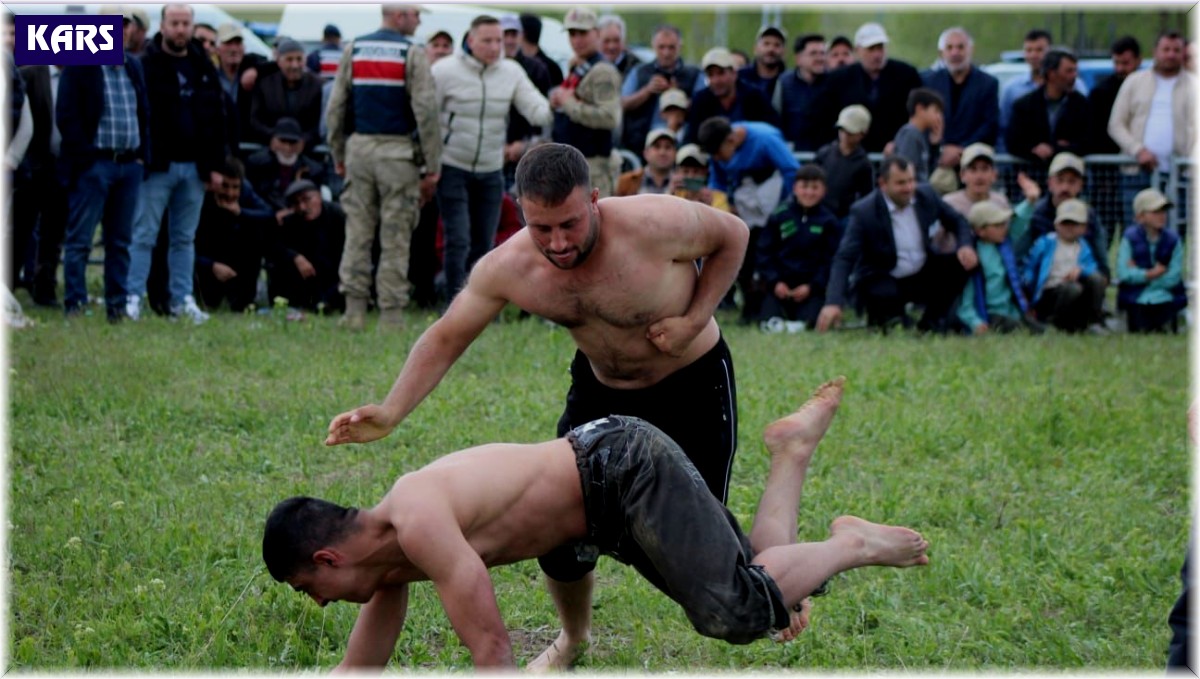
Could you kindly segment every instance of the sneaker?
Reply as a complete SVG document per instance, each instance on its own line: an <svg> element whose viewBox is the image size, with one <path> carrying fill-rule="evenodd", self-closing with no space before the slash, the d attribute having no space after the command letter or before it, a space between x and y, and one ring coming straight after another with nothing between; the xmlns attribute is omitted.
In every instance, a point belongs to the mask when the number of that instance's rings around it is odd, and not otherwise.
<svg viewBox="0 0 1200 679"><path fill-rule="evenodd" d="M1102 323L1093 323L1087 328L1087 332L1092 335L1103 336L1111 335L1113 332Z"/></svg>
<svg viewBox="0 0 1200 679"><path fill-rule="evenodd" d="M761 321L759 325L761 331L766 333L773 334L783 333L786 329L786 322L782 317L775 316L765 320Z"/></svg>
<svg viewBox="0 0 1200 679"><path fill-rule="evenodd" d="M796 334L804 332L807 326L805 322L800 320L796 321L785 321L785 329L788 334Z"/></svg>
<svg viewBox="0 0 1200 679"><path fill-rule="evenodd" d="M176 318L189 318L196 326L209 320L209 315L198 307L193 296L189 295L184 298L183 304L171 306L171 315Z"/></svg>
<svg viewBox="0 0 1200 679"><path fill-rule="evenodd" d="M125 316L132 321L140 321L140 298L138 295L128 294L125 309Z"/></svg>

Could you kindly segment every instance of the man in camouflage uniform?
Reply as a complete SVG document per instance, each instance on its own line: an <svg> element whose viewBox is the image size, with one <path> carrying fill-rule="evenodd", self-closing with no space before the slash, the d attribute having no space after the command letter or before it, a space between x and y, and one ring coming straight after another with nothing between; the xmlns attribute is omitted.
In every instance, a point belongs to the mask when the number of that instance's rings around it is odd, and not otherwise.
<svg viewBox="0 0 1200 679"><path fill-rule="evenodd" d="M438 180L442 150L433 82L424 49L409 40L408 22L416 12L413 5L384 5L381 29L353 40L342 55L327 109L328 141L338 174L347 178L341 201L347 217L345 244L339 268L340 290L346 297L346 310L341 324L352 330L363 330L371 280L371 250L377 224L380 230L381 255L375 279L381 328L403 326L402 310L409 301L410 286L407 276L411 236L416 226L422 197L431 195Z"/></svg>
<svg viewBox="0 0 1200 679"><path fill-rule="evenodd" d="M575 56L569 64L569 71L561 86L551 91L549 101L555 113L552 141L575 146L585 155L590 169L592 186L604 197L613 195L617 165L613 161L613 131L620 124L622 111L620 101L621 77L616 68L606 61L600 53L596 14L590 10L577 7L568 12L564 20Z"/></svg>

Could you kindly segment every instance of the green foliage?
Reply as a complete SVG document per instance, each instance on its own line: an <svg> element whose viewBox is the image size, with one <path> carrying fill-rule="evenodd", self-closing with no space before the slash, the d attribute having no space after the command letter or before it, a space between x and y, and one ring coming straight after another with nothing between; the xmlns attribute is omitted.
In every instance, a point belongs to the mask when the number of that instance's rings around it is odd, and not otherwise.
<svg viewBox="0 0 1200 679"><path fill-rule="evenodd" d="M604 558L598 570L594 642L581 667L659 671L829 669L970 670L1072 668L1160 671L1168 638L1166 614L1178 592L1178 571L1187 542L1189 462L1185 446L1186 348L1184 337L1014 337L922 339L847 331L832 335L770 336L725 322L737 369L741 426L729 507L748 526L769 463L759 435L766 423L797 406L820 381L841 373L850 378L843 407L814 461L801 512L801 540L822 540L831 519L846 512L920 529L932 542L930 567L903 571L872 569L843 574L814 608L812 628L792 644L731 646L695 635L679 608L623 566ZM284 324L271 317L219 314L200 328L156 319L109 327L100 316L66 321L44 314L34 329L12 333L10 353L10 669L140 668L166 670L331 668L340 659L357 607L343 603L320 609L266 575L259 552L262 521L276 501L292 494L310 494L360 506L377 502L395 477L452 450L490 441L535 441L552 436L566 388L573 343L567 333L534 320L507 320L489 328L424 404L390 438L372 445L324 448L325 428L334 414L384 396L414 340L433 317L413 313L403 334L341 333L331 317ZM556 615L533 562L492 571L518 658L531 659L557 634ZM428 585L415 586L409 620L393 659L397 666L461 670L471 664Z"/></svg>

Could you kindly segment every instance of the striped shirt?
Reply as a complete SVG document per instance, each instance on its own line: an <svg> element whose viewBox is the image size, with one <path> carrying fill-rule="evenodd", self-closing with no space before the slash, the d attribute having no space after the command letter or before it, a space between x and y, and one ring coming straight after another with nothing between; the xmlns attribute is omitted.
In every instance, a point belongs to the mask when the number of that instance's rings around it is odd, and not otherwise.
<svg viewBox="0 0 1200 679"><path fill-rule="evenodd" d="M139 131L137 97L136 92L124 65L101 67L104 81L104 107L99 123L94 144L99 149L118 151L135 151L141 144Z"/></svg>

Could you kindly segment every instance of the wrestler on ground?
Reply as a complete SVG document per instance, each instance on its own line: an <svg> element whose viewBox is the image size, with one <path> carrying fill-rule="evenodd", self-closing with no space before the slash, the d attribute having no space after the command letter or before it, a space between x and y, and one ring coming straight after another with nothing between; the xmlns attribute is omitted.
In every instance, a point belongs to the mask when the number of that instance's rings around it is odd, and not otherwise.
<svg viewBox="0 0 1200 679"><path fill-rule="evenodd" d="M803 602L824 580L840 572L869 565L904 567L928 564L927 541L909 528L879 525L851 516L836 517L824 542L796 543L798 506L808 466L841 401L843 377L823 385L802 408L766 427L763 438L771 456L770 469L749 539L734 517L711 493L677 444L644 420L613 415L576 428L562 438L539 444L491 444L457 452L401 477L378 505L364 511L302 496L282 501L269 515L264 532L263 557L271 575L323 605L340 600L364 603L338 671L385 667L392 654L407 611L407 582L432 580L448 618L477 667L516 667L511 645L487 568L530 559L562 544L607 555L628 564L683 607L699 634L743 644L776 632L783 641L791 639L809 623Z"/></svg>

